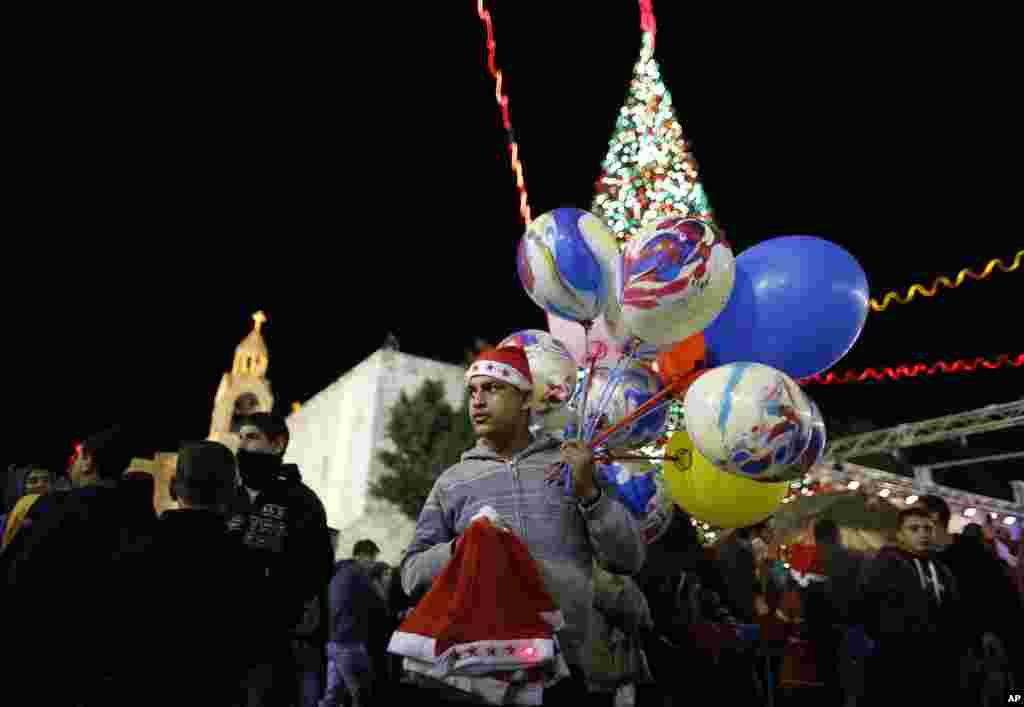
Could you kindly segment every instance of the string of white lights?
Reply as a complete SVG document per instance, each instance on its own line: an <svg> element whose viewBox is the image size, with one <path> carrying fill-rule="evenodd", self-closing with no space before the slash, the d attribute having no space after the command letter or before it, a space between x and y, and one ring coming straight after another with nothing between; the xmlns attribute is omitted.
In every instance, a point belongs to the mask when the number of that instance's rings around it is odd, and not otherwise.
<svg viewBox="0 0 1024 707"><path fill-rule="evenodd" d="M913 505L924 495L938 495L948 503L952 513L958 513L966 519L977 520L987 514L990 519L1010 526L1024 522L1024 503L1006 501L964 491L931 482L929 474L919 474L919 478L914 479L846 462L830 464L819 464L812 468L809 474L810 479L836 486L845 485L847 489L875 494L898 506ZM1021 489L1017 485L1014 492L1020 497Z"/></svg>

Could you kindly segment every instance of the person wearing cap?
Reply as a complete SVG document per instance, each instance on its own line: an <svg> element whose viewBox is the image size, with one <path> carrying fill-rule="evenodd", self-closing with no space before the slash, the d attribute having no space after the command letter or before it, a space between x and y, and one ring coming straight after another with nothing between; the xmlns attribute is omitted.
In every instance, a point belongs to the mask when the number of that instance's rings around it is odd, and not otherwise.
<svg viewBox="0 0 1024 707"><path fill-rule="evenodd" d="M605 491L595 471L593 452L583 443L574 441L561 442L549 436L531 434L529 405L533 382L526 355L521 348L504 347L482 353L466 372L470 417L479 442L437 479L419 516L412 541L399 566L404 591L415 600L422 597L452 557L459 536L486 505L492 507L500 517L499 522L521 538L538 564L544 583L566 618L566 626L557 636L573 676L544 691L544 704L569 704L567 700L588 698L584 673L592 651L591 620L594 599L593 564L595 557L612 572L629 575L640 571L646 554L638 520L611 494ZM571 494L555 483L561 463L571 467Z"/></svg>
<svg viewBox="0 0 1024 707"><path fill-rule="evenodd" d="M174 705L190 703L233 706L243 703L242 683L251 658L247 652L260 628L261 601L252 589L261 578L242 547L228 534L225 516L235 491L236 465L233 453L223 445L209 440L185 444L180 448L170 492L180 509L166 510L156 525L149 548L141 562L140 573L147 578L141 601L154 621L139 622L135 638L138 650L146 656L134 669L139 703Z"/></svg>

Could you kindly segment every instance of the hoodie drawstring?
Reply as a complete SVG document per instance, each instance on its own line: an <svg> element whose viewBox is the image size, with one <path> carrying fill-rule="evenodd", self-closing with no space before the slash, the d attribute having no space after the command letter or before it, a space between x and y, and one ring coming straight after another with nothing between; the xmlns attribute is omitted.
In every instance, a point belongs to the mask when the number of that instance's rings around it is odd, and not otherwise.
<svg viewBox="0 0 1024 707"><path fill-rule="evenodd" d="M941 593L943 588L939 581L936 568L935 563L929 560L928 562L933 590L937 603L941 604ZM914 562L918 573L922 588L928 591L929 580L922 565L921 560L915 557Z"/></svg>

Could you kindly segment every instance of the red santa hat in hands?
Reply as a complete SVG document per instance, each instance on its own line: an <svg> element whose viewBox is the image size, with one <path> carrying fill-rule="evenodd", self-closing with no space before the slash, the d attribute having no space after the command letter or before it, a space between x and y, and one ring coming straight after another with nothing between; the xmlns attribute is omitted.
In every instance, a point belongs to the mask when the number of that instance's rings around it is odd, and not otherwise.
<svg viewBox="0 0 1024 707"><path fill-rule="evenodd" d="M533 390L533 381L527 356L523 349L514 347L504 347L481 353L468 370L466 374L467 383L475 376L487 376L511 385L520 390L528 392Z"/></svg>
<svg viewBox="0 0 1024 707"><path fill-rule="evenodd" d="M407 669L477 695L494 704L538 704L543 690L569 674L554 634L564 625L562 614L545 587L540 572L522 540L513 533L501 530L483 512L466 530L452 558L428 592L393 635L388 652L405 657Z"/></svg>

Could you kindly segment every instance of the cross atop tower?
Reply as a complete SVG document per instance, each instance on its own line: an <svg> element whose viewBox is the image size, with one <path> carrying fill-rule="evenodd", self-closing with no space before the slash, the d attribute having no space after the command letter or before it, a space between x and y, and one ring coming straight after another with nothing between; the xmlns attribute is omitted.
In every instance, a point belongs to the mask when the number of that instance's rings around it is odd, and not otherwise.
<svg viewBox="0 0 1024 707"><path fill-rule="evenodd" d="M260 333L262 324L266 322L267 318L262 310L253 314L252 317L255 323L255 332Z"/></svg>

